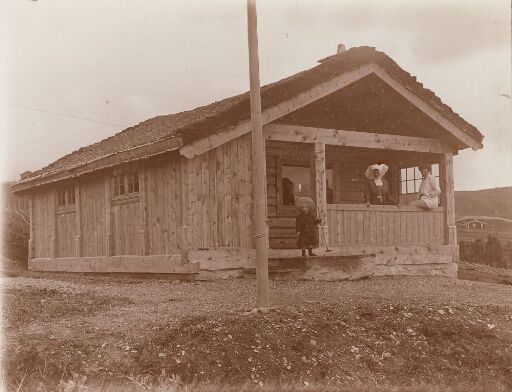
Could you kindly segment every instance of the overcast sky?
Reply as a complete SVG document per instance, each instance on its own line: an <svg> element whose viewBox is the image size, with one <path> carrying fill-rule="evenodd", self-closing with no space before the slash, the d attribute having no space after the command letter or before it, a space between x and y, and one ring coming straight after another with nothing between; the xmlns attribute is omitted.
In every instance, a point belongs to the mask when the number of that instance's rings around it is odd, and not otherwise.
<svg viewBox="0 0 512 392"><path fill-rule="evenodd" d="M2 130L1 156L4 160L0 180L15 180L24 170L35 170L74 150L107 137L129 126L155 116L187 110L248 90L246 0L193 1L189 0L80 0L1 0L0 14L0 126ZM483 151L464 150L455 159L455 185L457 190L471 190L512 185L511 36L510 0L444 1L282 0L258 0L258 17L261 82L266 84L316 65L317 60L335 53L338 43L344 43L348 48L362 45L373 46L386 53L485 135Z"/></svg>

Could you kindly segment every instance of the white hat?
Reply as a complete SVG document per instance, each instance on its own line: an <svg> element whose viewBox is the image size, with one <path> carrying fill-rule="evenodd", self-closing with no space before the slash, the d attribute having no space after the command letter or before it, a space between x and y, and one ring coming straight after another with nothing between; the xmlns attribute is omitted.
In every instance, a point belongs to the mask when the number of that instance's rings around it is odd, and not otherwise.
<svg viewBox="0 0 512 392"><path fill-rule="evenodd" d="M383 178L388 169L388 166L384 164L373 164L368 167L365 173L365 176L370 180L374 178L373 175L373 171L375 170L379 170L381 175L380 177Z"/></svg>

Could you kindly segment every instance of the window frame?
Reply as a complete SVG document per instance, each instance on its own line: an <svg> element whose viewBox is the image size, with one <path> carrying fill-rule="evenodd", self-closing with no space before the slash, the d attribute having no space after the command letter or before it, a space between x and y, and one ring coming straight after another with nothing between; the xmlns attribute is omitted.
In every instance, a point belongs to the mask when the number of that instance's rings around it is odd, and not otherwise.
<svg viewBox="0 0 512 392"><path fill-rule="evenodd" d="M399 197L403 197L408 195L415 194L419 192L419 184L421 184L422 177L417 164L411 166L409 165L404 167L400 166L399 179ZM437 175L432 175L440 181L440 164L436 162L430 164L433 166L437 164ZM408 178L408 172L409 168L413 170L413 178ZM409 184L412 183L413 191L409 193ZM405 179L403 178L402 173L405 169ZM405 182L405 192L403 192L403 185ZM416 185L418 182L418 190L416 190Z"/></svg>
<svg viewBox="0 0 512 392"><path fill-rule="evenodd" d="M111 177L112 192L111 193L111 200L119 202L125 201L129 202L139 200L140 184L140 169L132 167L134 168L126 168L114 170Z"/></svg>
<svg viewBox="0 0 512 392"><path fill-rule="evenodd" d="M68 183L57 187L55 200L56 206L57 211L63 211L74 210L76 207L75 193L76 185L75 183Z"/></svg>

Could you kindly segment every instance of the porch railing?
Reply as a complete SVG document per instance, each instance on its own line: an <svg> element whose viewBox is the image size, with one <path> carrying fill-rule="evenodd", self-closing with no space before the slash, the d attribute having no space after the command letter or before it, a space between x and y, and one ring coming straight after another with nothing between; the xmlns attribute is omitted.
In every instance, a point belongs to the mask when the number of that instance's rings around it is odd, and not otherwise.
<svg viewBox="0 0 512 392"><path fill-rule="evenodd" d="M387 245L413 245L444 244L444 208L440 207L434 210L425 210L418 207L408 206L372 206L368 207L364 204L328 204L327 209L327 222L329 233L329 245L333 247L346 246L372 245L376 246Z"/></svg>

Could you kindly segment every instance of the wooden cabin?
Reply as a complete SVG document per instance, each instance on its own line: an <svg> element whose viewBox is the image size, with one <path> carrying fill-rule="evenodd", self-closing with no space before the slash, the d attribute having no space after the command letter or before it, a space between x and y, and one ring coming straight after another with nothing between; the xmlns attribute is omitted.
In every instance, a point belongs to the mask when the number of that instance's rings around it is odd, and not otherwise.
<svg viewBox="0 0 512 392"><path fill-rule="evenodd" d="M266 144L267 199L271 272L281 276L317 279L341 279L365 276L416 274L456 276L458 258L454 206L453 158L461 149L482 147L483 135L385 54L369 47L356 47L320 60L317 66L262 88L262 114ZM251 169L251 130L249 94L245 93L189 111L153 118L63 157L40 170L25 175L14 187L15 192L29 196L31 217L29 255L29 269L39 271L162 273L201 279L250 274L255 262ZM295 217L297 212L287 193L292 192L314 198L318 218L322 219L318 235L320 257L306 261L296 259ZM385 177L391 185L394 197L401 200L402 206L366 206L363 198L364 172L368 164L385 162L390 168ZM431 162L442 187L441 204L435 211L405 205L416 196L421 176L416 168L420 162Z"/></svg>

